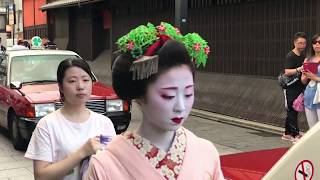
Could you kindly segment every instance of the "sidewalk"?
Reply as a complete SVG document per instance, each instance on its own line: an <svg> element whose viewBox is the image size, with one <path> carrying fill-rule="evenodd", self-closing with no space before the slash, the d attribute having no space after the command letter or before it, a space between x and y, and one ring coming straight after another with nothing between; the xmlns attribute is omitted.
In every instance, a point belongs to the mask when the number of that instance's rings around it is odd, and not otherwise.
<svg viewBox="0 0 320 180"><path fill-rule="evenodd" d="M257 122L250 121L237 118L225 115L215 113L198 109L192 109L191 114L191 115L203 118L220 122L238 126L251 129L263 131L280 135L284 132L285 129L281 127L274 126L261 123Z"/></svg>
<svg viewBox="0 0 320 180"><path fill-rule="evenodd" d="M191 113L194 117L195 116L207 119L239 126L252 129L265 131L268 132L277 134L281 135L284 131L284 128L265 124L246 120L241 119L229 116L219 114L201 110L199 109L193 109ZM90 67L91 65L92 70L101 82L106 83L104 84L112 85L111 76L111 72L110 61L111 63L110 54L110 50L106 50L98 56L94 61L89 61Z"/></svg>

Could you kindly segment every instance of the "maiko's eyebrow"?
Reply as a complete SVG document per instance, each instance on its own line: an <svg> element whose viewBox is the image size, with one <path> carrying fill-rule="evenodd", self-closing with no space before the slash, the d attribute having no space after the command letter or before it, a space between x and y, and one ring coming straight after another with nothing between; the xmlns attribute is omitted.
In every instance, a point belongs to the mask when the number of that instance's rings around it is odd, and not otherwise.
<svg viewBox="0 0 320 180"><path fill-rule="evenodd" d="M177 87L176 87L172 86L174 87L170 87L160 88L163 90L175 90L179 88ZM195 85L191 84L193 85L189 85L185 87L186 89L189 88L193 87Z"/></svg>
<svg viewBox="0 0 320 180"><path fill-rule="evenodd" d="M160 89L164 90L175 90L179 88L177 87L167 87L163 88Z"/></svg>
<svg viewBox="0 0 320 180"><path fill-rule="evenodd" d="M186 86L186 90L188 88L194 87L193 83L192 85L190 85Z"/></svg>

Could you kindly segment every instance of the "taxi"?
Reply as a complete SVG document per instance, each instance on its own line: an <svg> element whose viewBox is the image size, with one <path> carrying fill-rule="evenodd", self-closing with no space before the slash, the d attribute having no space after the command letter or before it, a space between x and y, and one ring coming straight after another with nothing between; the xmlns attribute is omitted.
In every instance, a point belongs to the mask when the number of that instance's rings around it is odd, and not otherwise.
<svg viewBox="0 0 320 180"><path fill-rule="evenodd" d="M60 97L56 77L57 68L60 62L65 59L75 57L80 57L77 53L65 50L47 50L39 48L37 49L21 49L17 50L12 50L5 52L0 55L0 126L8 131L14 148L20 150L24 150L27 146L37 122L43 117L61 107ZM92 92L90 99L86 105L91 110L109 117L112 121L115 127L116 132L120 133L124 131L128 128L131 119L130 102L120 100L111 87L105 85L101 83L94 77Z"/></svg>

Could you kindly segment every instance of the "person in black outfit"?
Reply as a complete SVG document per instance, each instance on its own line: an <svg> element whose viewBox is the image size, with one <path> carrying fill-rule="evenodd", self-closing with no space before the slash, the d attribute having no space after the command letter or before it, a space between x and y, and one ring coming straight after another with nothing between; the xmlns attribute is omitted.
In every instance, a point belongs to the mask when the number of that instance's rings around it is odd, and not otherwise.
<svg viewBox="0 0 320 180"><path fill-rule="evenodd" d="M299 130L297 120L298 112L294 110L292 106L294 101L303 91L305 87L301 81L297 81L285 89L284 90L286 103L287 115L285 122L285 132L281 138L285 140L289 140L295 142L301 138L302 134ZM293 39L294 47L286 56L285 69L285 75L290 76L298 75L301 77L302 66L305 58L304 51L306 47L307 39L306 34L302 32L296 32Z"/></svg>
<svg viewBox="0 0 320 180"><path fill-rule="evenodd" d="M0 39L1 51L4 52L6 51L6 47L2 45L2 38L0 36Z"/></svg>

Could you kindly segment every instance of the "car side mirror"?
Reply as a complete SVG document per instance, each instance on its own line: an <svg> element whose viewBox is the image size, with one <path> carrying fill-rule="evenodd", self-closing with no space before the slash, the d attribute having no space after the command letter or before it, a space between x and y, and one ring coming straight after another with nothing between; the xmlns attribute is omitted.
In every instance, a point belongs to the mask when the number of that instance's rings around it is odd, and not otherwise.
<svg viewBox="0 0 320 180"><path fill-rule="evenodd" d="M21 89L22 88L22 84L19 82L11 82L10 85L10 89Z"/></svg>

